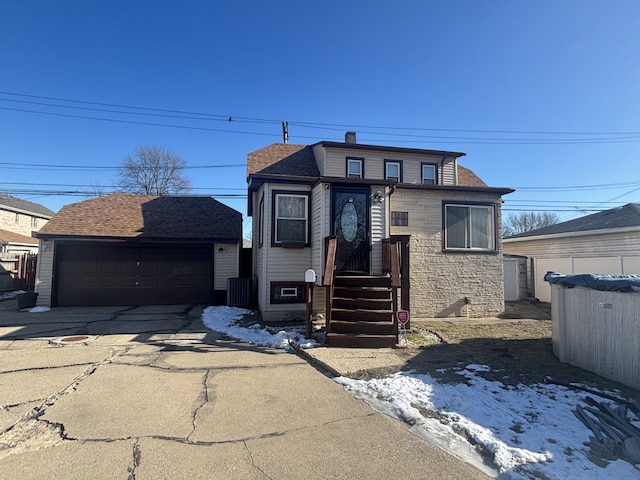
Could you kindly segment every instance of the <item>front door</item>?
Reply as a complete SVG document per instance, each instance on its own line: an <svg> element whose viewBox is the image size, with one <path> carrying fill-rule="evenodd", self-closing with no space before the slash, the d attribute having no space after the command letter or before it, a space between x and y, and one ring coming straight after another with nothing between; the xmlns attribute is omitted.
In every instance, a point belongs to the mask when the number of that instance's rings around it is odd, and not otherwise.
<svg viewBox="0 0 640 480"><path fill-rule="evenodd" d="M336 238L336 272L346 274L369 274L369 254L370 250L369 239L369 199L370 191L366 189L340 188L332 188L332 230Z"/></svg>

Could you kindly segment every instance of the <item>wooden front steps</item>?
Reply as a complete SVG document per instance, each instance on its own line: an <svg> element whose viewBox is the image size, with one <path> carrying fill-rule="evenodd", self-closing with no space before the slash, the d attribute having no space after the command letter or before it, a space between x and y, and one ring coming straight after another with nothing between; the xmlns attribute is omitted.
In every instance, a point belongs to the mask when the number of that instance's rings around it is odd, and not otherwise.
<svg viewBox="0 0 640 480"><path fill-rule="evenodd" d="M326 344L330 346L347 347L394 347L397 343L397 327L394 322L394 312L393 291L390 277L382 276L378 277L366 276L341 276L337 275L334 282L333 299L330 317L330 324L327 329Z"/></svg>

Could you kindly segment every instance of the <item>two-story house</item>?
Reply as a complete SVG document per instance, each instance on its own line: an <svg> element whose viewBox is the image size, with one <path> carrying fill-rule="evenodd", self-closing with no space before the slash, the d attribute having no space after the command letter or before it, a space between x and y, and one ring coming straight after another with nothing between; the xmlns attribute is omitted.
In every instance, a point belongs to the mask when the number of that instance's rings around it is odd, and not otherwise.
<svg viewBox="0 0 640 480"><path fill-rule="evenodd" d="M502 245L500 232L502 195L512 193L513 189L489 187L472 172L457 163L464 153L445 151L357 144L355 132L347 132L344 143L323 141L312 145L274 144L248 154L248 212L253 218L254 281L259 309L265 319L272 320L299 315L305 312L305 270L312 269L318 273L312 309L330 316L335 293L326 286L333 283L326 272L332 272L339 277L352 277L351 283L364 283L366 278L389 276L389 261L383 246L390 241L399 247L402 282L399 307L410 311L413 317L494 316L504 310ZM368 317L356 308L349 313L349 318ZM327 271L327 257L335 269ZM369 296L363 293L352 296Z"/></svg>
<svg viewBox="0 0 640 480"><path fill-rule="evenodd" d="M38 250L38 240L31 235L37 231L48 222L55 213L42 205L7 195L0 194L0 253L9 254L36 253Z"/></svg>

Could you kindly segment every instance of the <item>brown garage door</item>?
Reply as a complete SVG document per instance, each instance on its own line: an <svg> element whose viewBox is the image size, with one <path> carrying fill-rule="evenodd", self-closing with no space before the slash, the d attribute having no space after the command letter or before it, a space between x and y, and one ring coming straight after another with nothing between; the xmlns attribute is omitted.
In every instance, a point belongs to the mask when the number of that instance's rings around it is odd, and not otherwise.
<svg viewBox="0 0 640 480"><path fill-rule="evenodd" d="M211 302L213 267L213 246L176 246L95 244L91 245L65 244L57 246L55 276L56 306L94 305L202 304Z"/></svg>

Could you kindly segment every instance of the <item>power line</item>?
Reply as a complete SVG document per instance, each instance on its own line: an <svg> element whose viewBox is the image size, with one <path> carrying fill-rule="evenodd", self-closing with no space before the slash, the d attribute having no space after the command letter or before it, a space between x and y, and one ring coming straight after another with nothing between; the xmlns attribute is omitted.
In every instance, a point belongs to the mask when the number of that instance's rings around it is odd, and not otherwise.
<svg viewBox="0 0 640 480"><path fill-rule="evenodd" d="M115 189L119 187L116 185L103 185L81 184L46 183L18 182L0 181L0 185L12 185L35 186L55 186L62 187L99 188L108 188ZM191 187L191 190L219 190L230 191L235 190L246 191L246 188L234 187Z"/></svg>
<svg viewBox="0 0 640 480"><path fill-rule="evenodd" d="M57 196L71 196L90 197L97 196L95 191L83 190L55 190L39 189L5 188L0 188L0 192L9 195L20 195ZM221 194L213 193L210 195L216 198L238 199L247 198L247 194L241 194L223 193ZM112 193L117 193L116 190L102 193L105 195ZM201 189L205 191L210 189Z"/></svg>
<svg viewBox="0 0 640 480"><path fill-rule="evenodd" d="M66 169L89 170L120 170L122 167L114 167L87 165L66 165L44 164L32 164L21 162L0 162L0 165L6 165L11 166L16 169L29 169L34 167L50 169ZM246 163L239 163L235 164L212 165L196 166L186 166L182 169L214 169L223 168L242 167L246 167Z"/></svg>
<svg viewBox="0 0 640 480"><path fill-rule="evenodd" d="M362 128L386 130L425 131L471 133L491 133L514 134L549 135L640 135L640 131L629 131L617 132L605 131L601 132L595 131L590 132L578 131L555 131L545 130L541 131L529 130L472 129L453 129L421 127L365 125L358 125L342 123L331 123L290 121L290 125L318 128ZM0 91L0 94L65 102L101 106L161 112L174 114L195 115L203 117L212 117L219 120L230 121L240 121L276 124L280 125L281 120L236 116L225 114L216 114L208 112L195 112L182 110L168 109L108 103L26 94L13 92Z"/></svg>
<svg viewBox="0 0 640 480"><path fill-rule="evenodd" d="M290 125L300 127L335 131L345 129L367 129L382 130L373 132L359 130L362 134L383 136L402 137L404 143L421 143L423 138L439 143L488 144L530 144L534 145L557 144L622 143L631 143L640 142L640 132L581 132L463 129L455 129L382 126L290 121ZM91 105L142 111L136 112L69 105L63 105L24 100L0 98L0 100L61 108L69 108L127 115L142 115L204 121L219 121L279 125L281 120L237 116L179 110L164 109L127 105L77 100L0 91L0 94L78 104ZM4 107L0 108L5 110L91 120L185 129L250 135L277 136L278 134L250 131L241 131L194 126L169 124L79 115ZM521 135L555 135L562 136L569 135L590 136L595 138L507 138L430 135L410 133L398 133L399 131L410 132L448 132L461 133ZM291 135L297 138L316 138L302 135ZM375 142L379 139L365 139L365 141ZM408 140L412 138L421 140Z"/></svg>
<svg viewBox="0 0 640 480"><path fill-rule="evenodd" d="M279 135L270 133L241 131L218 129L203 127L180 125L166 124L128 120L95 117L48 112L20 109L5 107L0 107L3 110L16 111L20 112L62 117L79 119L103 121L115 123L130 124L165 127L192 130L215 132L229 133L253 135L268 136L278 137Z"/></svg>

